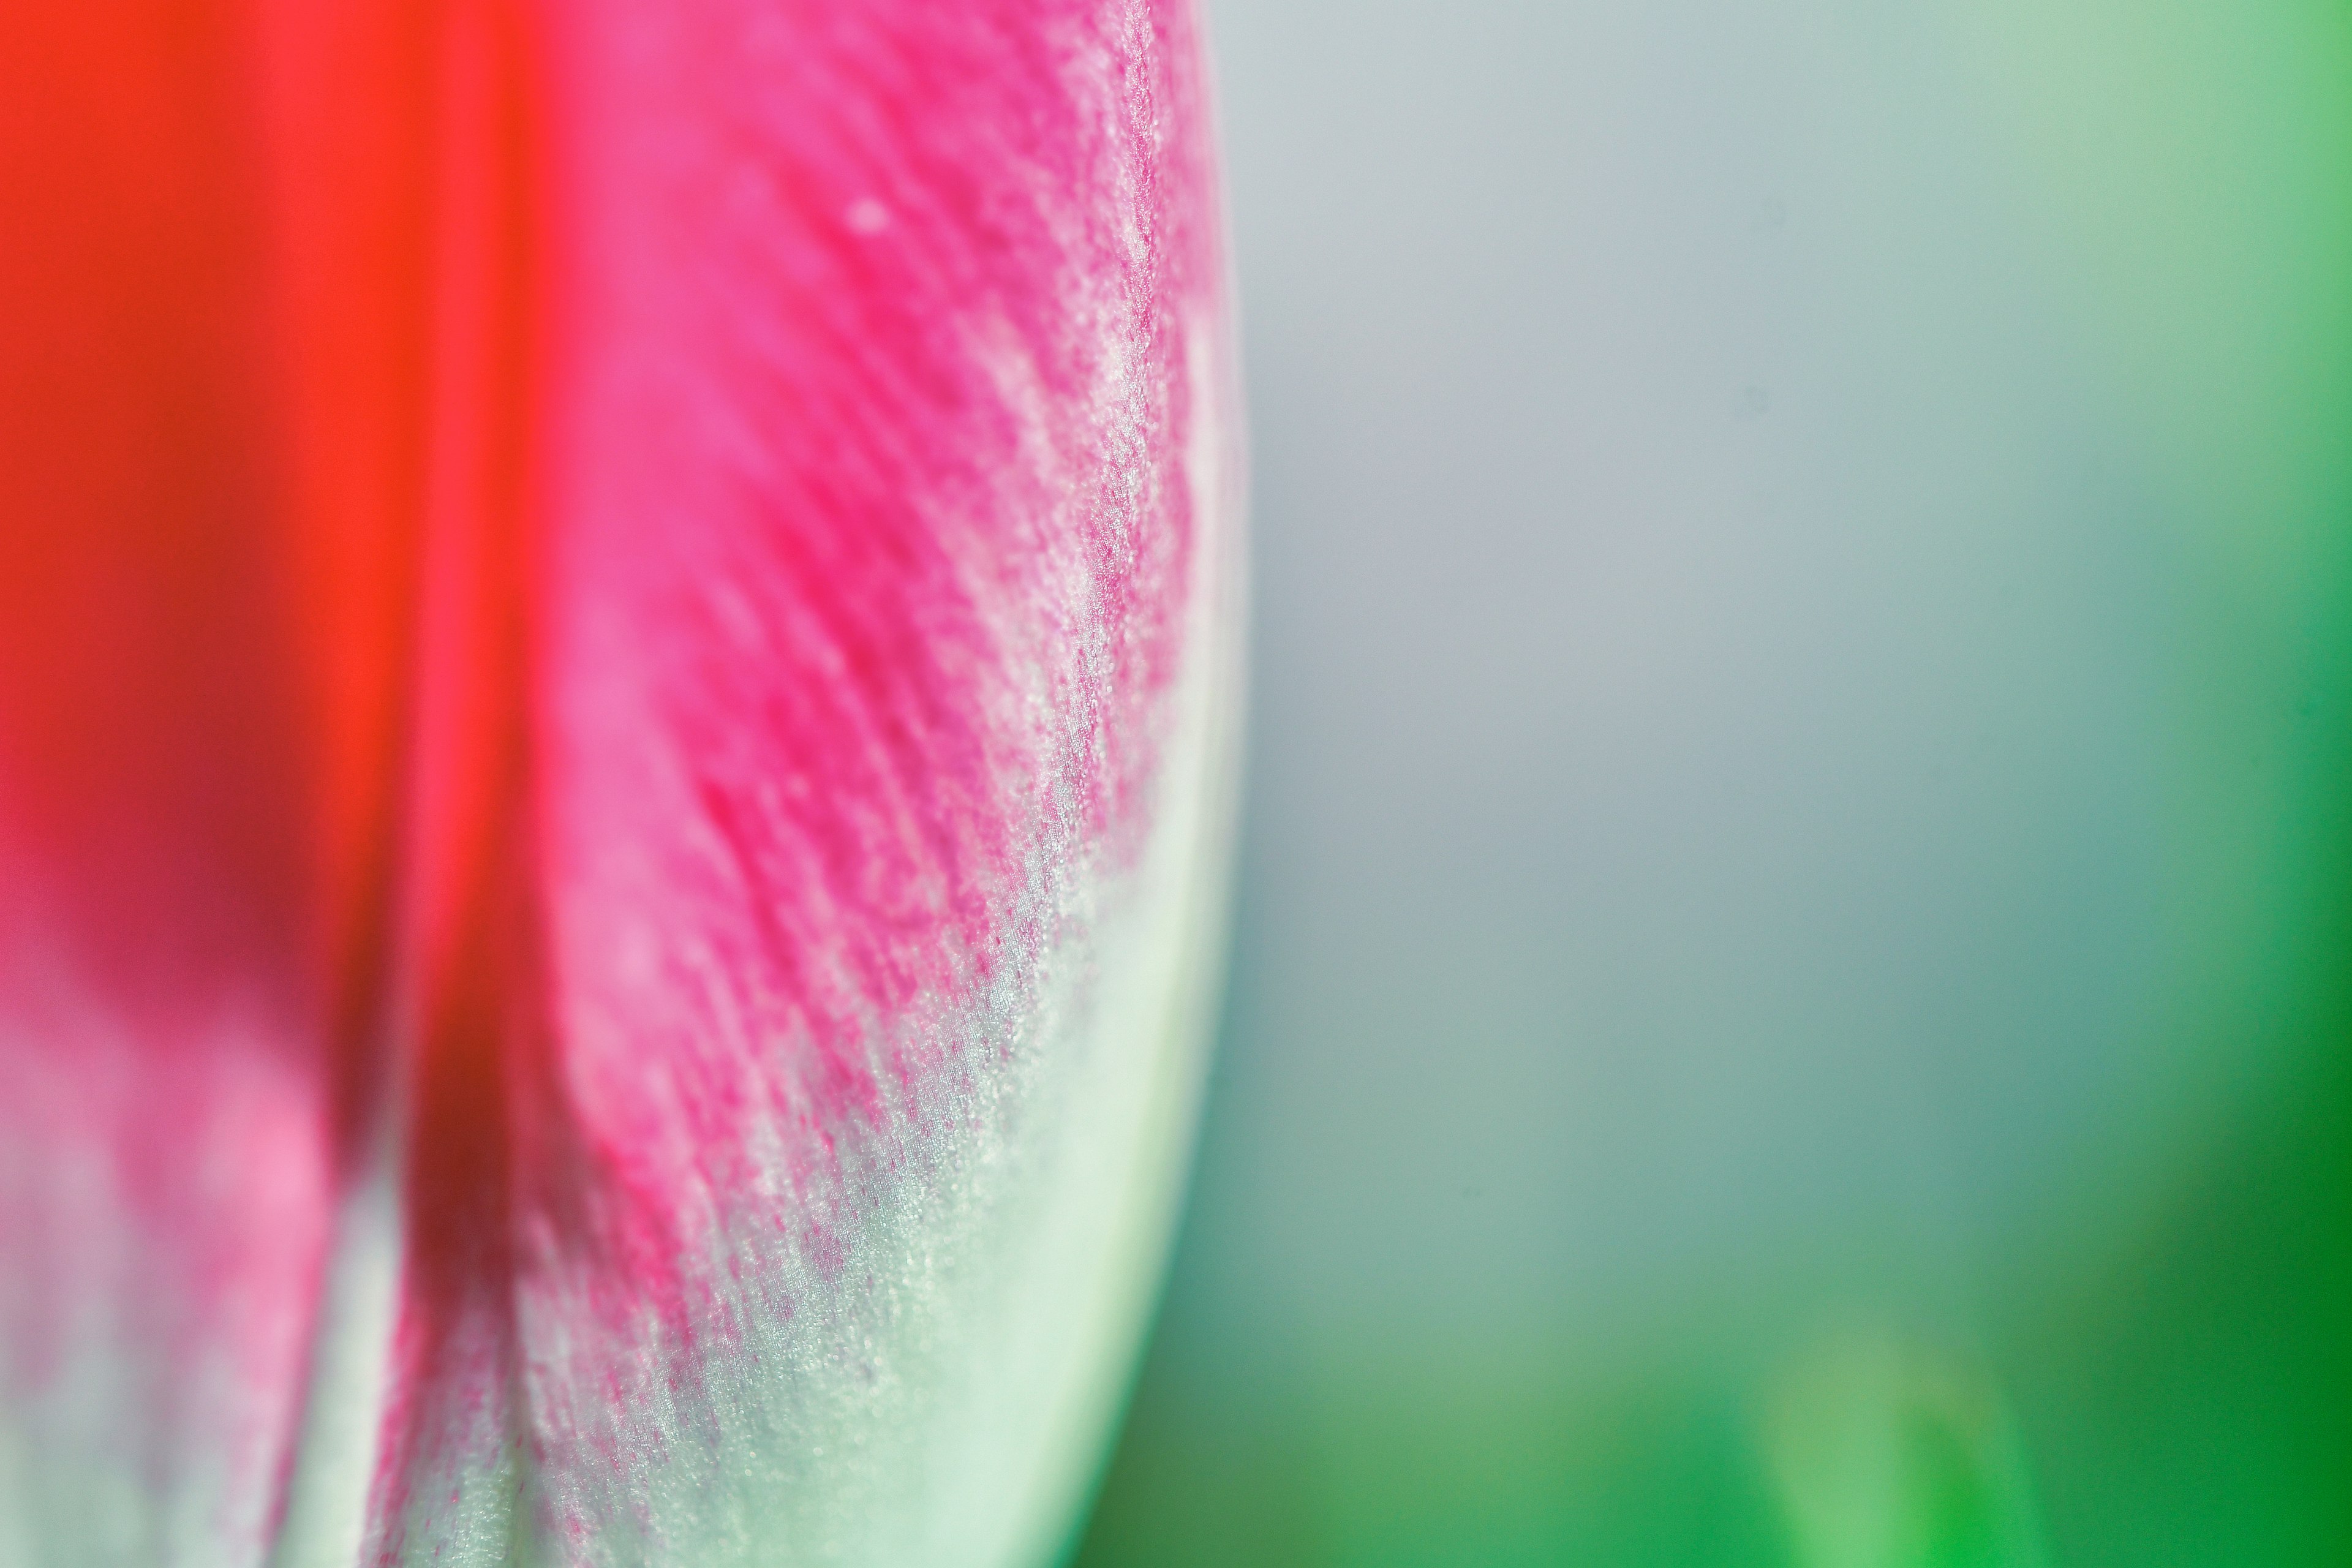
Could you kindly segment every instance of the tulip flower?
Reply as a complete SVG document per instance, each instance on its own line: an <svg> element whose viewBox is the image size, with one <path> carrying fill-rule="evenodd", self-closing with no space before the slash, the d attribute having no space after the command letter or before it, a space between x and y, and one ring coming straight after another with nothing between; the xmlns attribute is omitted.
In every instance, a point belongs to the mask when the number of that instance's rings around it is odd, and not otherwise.
<svg viewBox="0 0 2352 1568"><path fill-rule="evenodd" d="M85 0L18 8L0 51L0 1563L1016 1563L1051 1552L1099 1452L1169 1231L1214 943L1236 660L1232 375L1200 46L1184 0Z"/></svg>

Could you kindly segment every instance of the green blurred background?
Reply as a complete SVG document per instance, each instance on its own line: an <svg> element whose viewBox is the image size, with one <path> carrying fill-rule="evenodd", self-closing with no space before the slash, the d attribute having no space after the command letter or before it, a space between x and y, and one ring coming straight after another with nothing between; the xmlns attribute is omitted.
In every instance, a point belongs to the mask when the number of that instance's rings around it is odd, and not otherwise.
<svg viewBox="0 0 2352 1568"><path fill-rule="evenodd" d="M1190 1564L2326 1565L2352 1563L2352 19L2344 0L1229 0L1213 6L1253 409L1257 594L1251 773L1231 989L1192 1205L1151 1352L1076 1561L1086 1568Z"/></svg>

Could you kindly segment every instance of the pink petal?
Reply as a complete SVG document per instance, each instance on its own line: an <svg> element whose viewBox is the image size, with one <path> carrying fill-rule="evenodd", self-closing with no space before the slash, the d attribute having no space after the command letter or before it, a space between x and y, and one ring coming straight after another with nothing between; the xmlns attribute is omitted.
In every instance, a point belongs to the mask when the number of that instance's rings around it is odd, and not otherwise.
<svg viewBox="0 0 2352 1568"><path fill-rule="evenodd" d="M525 1536L553 1559L1001 1561L1049 1550L1098 1440L1165 1233L1216 901L1234 605L1225 328L1197 48L1182 5L676 3L331 8L269 0L206 50L133 5L86 27L77 89L199 99L214 142L152 128L110 186L95 161L46 197L89 211L87 245L8 296L65 309L53 353L11 358L0 458L36 506L2 610L51 605L0 691L0 935L1 1331L0 1485L28 1500L24 1556L256 1561L281 1520L283 1560L500 1561ZM198 266L142 268L157 188L190 205ZM51 92L0 149L29 170L82 106ZM113 35L156 56L148 78L103 50ZM59 406L35 384L71 370L87 387Z"/></svg>

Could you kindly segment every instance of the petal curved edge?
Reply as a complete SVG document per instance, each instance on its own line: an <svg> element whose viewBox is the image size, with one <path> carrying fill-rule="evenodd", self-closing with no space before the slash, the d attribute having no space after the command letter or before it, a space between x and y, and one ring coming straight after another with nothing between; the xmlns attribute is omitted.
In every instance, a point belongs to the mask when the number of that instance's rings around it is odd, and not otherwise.
<svg viewBox="0 0 2352 1568"><path fill-rule="evenodd" d="M526 163L540 173L527 239L520 515L510 566L532 608L512 661L528 729L483 841L503 846L478 899L521 912L497 944L499 1075L462 1092L420 1089L397 1385L370 1526L373 1553L403 1561L497 1560L524 1539L555 1561L1012 1563L1049 1554L1097 1459L1165 1250L1190 1128L1223 896L1238 672L1238 469L1223 254L1198 43L1185 5L599 1L532 15ZM509 1189L467 1212L418 1186L467 1142Z"/></svg>

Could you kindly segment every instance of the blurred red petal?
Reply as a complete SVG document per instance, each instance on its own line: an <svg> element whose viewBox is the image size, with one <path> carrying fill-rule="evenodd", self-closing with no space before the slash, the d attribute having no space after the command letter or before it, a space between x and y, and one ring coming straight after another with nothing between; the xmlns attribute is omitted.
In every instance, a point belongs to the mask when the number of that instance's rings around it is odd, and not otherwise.
<svg viewBox="0 0 2352 1568"><path fill-rule="evenodd" d="M288 560L278 547L263 193L239 71L246 45L229 18L179 5L116 2L13 16L0 68L0 1385L7 1405L0 1461L0 1554L22 1561L147 1561L254 1552L268 1525L293 1426L335 1174L327 1123L333 1067L311 953L303 817L312 803Z"/></svg>

